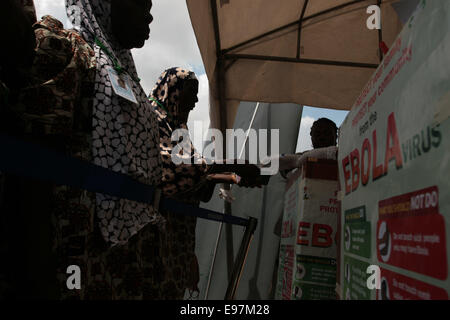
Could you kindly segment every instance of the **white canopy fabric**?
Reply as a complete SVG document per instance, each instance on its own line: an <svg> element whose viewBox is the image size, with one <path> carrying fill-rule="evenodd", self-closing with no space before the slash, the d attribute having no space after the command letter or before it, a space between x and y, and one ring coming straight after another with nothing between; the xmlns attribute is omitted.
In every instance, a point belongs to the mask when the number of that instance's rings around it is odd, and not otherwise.
<svg viewBox="0 0 450 320"><path fill-rule="evenodd" d="M402 24L392 6L396 0L217 0L186 0L190 16L210 84L211 102L210 114L212 127L223 129L232 128L236 111L240 101L255 101L277 103L296 103L302 105L349 110L381 59L379 45L382 40L389 47L401 30ZM366 22L370 15L366 12L368 7L375 4L381 6L382 31L367 29Z"/></svg>

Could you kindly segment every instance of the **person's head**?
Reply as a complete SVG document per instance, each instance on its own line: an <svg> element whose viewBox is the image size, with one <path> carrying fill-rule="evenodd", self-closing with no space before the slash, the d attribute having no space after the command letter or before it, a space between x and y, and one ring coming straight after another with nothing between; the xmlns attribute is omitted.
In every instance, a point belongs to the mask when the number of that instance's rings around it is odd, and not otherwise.
<svg viewBox="0 0 450 320"><path fill-rule="evenodd" d="M171 118L179 123L186 123L190 112L195 108L195 104L199 101L197 97L199 84L198 80L193 72L182 68L170 68L163 72L151 93L150 97L156 100L166 108L169 113L169 120ZM160 113L165 113L166 110L162 110L158 104L154 102L154 106L158 109Z"/></svg>
<svg viewBox="0 0 450 320"><path fill-rule="evenodd" d="M186 80L182 81L182 85L178 103L178 111L181 122L186 122L190 112L195 108L195 106L198 101L198 93L199 83L197 79L187 78Z"/></svg>
<svg viewBox="0 0 450 320"><path fill-rule="evenodd" d="M313 146L314 149L328 147L337 145L337 127L335 123L331 120L327 118L320 118L313 123L310 133Z"/></svg>
<svg viewBox="0 0 450 320"><path fill-rule="evenodd" d="M126 49L139 48L143 47L145 41L149 39L150 31L149 25L153 21L153 17L150 13L152 6L152 0L111 0L111 25L113 34L122 47Z"/></svg>
<svg viewBox="0 0 450 320"><path fill-rule="evenodd" d="M88 43L93 44L101 42L111 51L122 56L120 62L124 63L123 58L124 55L132 55L127 50L143 47L145 41L149 39L150 33L150 25L153 20L153 17L150 12L153 5L152 0L65 0L66 4L66 12L70 22L74 26ZM117 52L123 50L126 52Z"/></svg>
<svg viewBox="0 0 450 320"><path fill-rule="evenodd" d="M34 3L34 0L19 0L19 2L21 5L28 18L32 25L33 24L37 22L37 18L36 11Z"/></svg>

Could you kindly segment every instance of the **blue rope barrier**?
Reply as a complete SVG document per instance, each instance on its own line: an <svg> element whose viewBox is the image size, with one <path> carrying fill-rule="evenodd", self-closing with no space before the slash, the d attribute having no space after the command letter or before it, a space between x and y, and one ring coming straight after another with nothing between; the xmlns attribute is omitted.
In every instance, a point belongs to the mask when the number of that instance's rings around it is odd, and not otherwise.
<svg viewBox="0 0 450 320"><path fill-rule="evenodd" d="M156 187L141 183L126 175L118 173L82 160L70 157L50 149L0 133L0 146L3 151L0 157L0 172L51 182L60 185L65 185L82 189L92 192L105 194L142 203L153 204ZM182 203L163 197L160 201L160 207L177 214L193 216L209 220L244 226L248 226L248 219L228 215Z"/></svg>

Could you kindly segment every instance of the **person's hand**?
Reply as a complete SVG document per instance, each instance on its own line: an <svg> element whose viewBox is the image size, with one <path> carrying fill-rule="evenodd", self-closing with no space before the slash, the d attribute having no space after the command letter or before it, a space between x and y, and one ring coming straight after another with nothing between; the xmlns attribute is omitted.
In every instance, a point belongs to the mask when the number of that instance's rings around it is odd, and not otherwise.
<svg viewBox="0 0 450 320"><path fill-rule="evenodd" d="M256 187L260 188L268 183L270 176L259 176L261 175L250 177L242 177L234 173L218 173L216 174L209 174L206 179L212 182L217 184L222 183L231 184L235 184L241 187L253 188Z"/></svg>
<svg viewBox="0 0 450 320"><path fill-rule="evenodd" d="M248 188L256 188L254 187L261 188L262 186L262 184L254 178L241 178L239 183L238 186Z"/></svg>
<svg viewBox="0 0 450 320"><path fill-rule="evenodd" d="M246 187L253 188L255 187L260 188L265 185L267 185L269 181L271 176L265 176L259 175L261 176L251 177L242 177L238 185L242 187Z"/></svg>
<svg viewBox="0 0 450 320"><path fill-rule="evenodd" d="M257 165L253 164L251 164L247 161L244 162L246 163L241 164L237 163L237 160L234 160L235 163L231 164L217 164L217 163L212 166L211 169L210 173L212 174L217 173L226 173L233 172L237 174L242 177L256 177L260 175L261 173L260 169Z"/></svg>
<svg viewBox="0 0 450 320"><path fill-rule="evenodd" d="M337 160L337 156L338 148L337 146L329 146L331 147L319 148L308 151L304 153L297 159L297 164L296 162L297 167L300 167L310 158L324 159Z"/></svg>
<svg viewBox="0 0 450 320"><path fill-rule="evenodd" d="M236 174L232 173L217 173L213 174L209 174L206 179L213 182L217 184L221 183L232 184L238 184L239 182L239 178Z"/></svg>
<svg viewBox="0 0 450 320"><path fill-rule="evenodd" d="M234 172L243 178L248 178L250 179L259 177L261 175L261 171L259 167L257 165L251 164L245 164L239 165L241 164L236 164L233 171Z"/></svg>

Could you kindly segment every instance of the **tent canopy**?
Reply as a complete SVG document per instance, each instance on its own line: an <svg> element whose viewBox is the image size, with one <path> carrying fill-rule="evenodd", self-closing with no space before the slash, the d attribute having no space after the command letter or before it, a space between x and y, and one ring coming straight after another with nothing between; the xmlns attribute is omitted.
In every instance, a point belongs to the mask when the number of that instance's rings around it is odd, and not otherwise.
<svg viewBox="0 0 450 320"><path fill-rule="evenodd" d="M240 101L253 101L279 103L296 103L301 105L348 110L355 100L382 58L382 53L379 47L381 41L390 46L403 27L392 5L397 0L283 0L279 1L267 0L187 0L190 17L210 84L211 104L210 114L212 126L222 129L232 128L236 111ZM369 30L365 24L369 16L366 9L373 4L381 6L382 30Z"/></svg>

